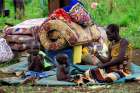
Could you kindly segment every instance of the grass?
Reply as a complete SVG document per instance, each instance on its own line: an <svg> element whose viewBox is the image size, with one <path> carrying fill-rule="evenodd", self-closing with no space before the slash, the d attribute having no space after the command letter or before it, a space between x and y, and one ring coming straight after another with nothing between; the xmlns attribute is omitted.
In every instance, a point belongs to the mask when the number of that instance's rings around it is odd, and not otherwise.
<svg viewBox="0 0 140 93"><path fill-rule="evenodd" d="M81 0L85 5L86 8L90 13L95 22L96 23L103 26L106 26L111 23L115 23L119 25L121 28L121 33L122 37L124 37L128 39L132 44L134 47L135 48L140 48L140 44L138 40L140 39L140 18L139 14L140 10L140 6L138 5L140 2L140 0L112 0L113 4L112 13L109 13L110 8L109 7L109 1L112 1L110 0ZM90 6L90 4L94 1L98 1L99 4L98 5L96 10L91 9Z"/></svg>
<svg viewBox="0 0 140 93"><path fill-rule="evenodd" d="M134 48L140 48L140 42L139 44L140 36L140 16L139 17L140 9L140 5L139 7L140 0L112 0L112 7L113 6L111 14L109 11L110 11L110 2L111 0L79 0L84 3L85 7L89 13L90 13L92 18L93 18L94 22L102 26L106 26L111 23L115 23L121 26L121 35L126 38L133 44ZM28 19L35 18L47 17L48 12L46 6L43 10L40 6L40 0L25 0L26 1L25 10L25 17L21 20L15 20L14 17L14 9L13 4L11 0L5 0L6 3L5 4L6 8L10 9L10 17L0 17L0 29L4 29L2 28L6 25L4 23L6 22L14 24L17 24L23 21ZM97 1L98 3L98 5L96 9L95 10L90 7L90 5L93 1ZM32 1L32 3L30 2ZM46 1L47 3L47 0Z"/></svg>
<svg viewBox="0 0 140 93"><path fill-rule="evenodd" d="M7 93L139 93L140 91L139 83L129 83L125 84L113 84L109 86L111 87L108 87L108 85L103 88L99 87L101 88L95 88L95 86L94 85L89 87L88 86L78 87L55 87L39 86L6 86L0 87L1 89L3 88L6 92Z"/></svg>
<svg viewBox="0 0 140 93"><path fill-rule="evenodd" d="M24 18L20 20L16 19L15 18L14 8L12 0L5 0L5 5L6 9L9 9L10 11L10 17L0 17L0 29L3 29L5 25L5 23L8 23L17 24L25 20L36 18L39 18L44 17L44 13L43 9L42 9L40 4L40 0L25 0L26 4L25 2L25 14ZM47 15L48 12L47 11L47 6L46 9L46 17ZM33 1L31 2L28 1Z"/></svg>

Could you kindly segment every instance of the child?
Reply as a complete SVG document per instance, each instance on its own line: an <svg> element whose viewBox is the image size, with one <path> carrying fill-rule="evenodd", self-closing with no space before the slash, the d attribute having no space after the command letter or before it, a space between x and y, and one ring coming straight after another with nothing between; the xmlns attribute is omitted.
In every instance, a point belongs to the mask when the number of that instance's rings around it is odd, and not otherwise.
<svg viewBox="0 0 140 93"><path fill-rule="evenodd" d="M94 74L94 72L100 72L100 69L105 69L105 70L107 74L102 74L104 78L103 77L103 81L110 82L112 82L116 80L129 75L130 73L131 75L131 71L129 65L130 67L130 59L132 52L132 48L128 41L125 39L120 37L119 32L119 26L115 24L110 24L109 26L108 24L107 31L107 35L109 42L110 40L109 49L109 56L108 58L104 58L100 56L98 52L95 53L96 57L99 58L102 63L101 66L100 64L96 70L91 70L92 74Z"/></svg>
<svg viewBox="0 0 140 93"><path fill-rule="evenodd" d="M33 81L34 84L35 79L44 78L42 77L47 77L48 76L47 73L46 73L42 70L44 70L44 62L43 64L44 60L43 56L39 54L40 44L37 42L32 42L30 50L28 51L30 55L28 58L28 70L25 74L25 78L26 77L24 81L23 82L23 83L27 83L29 81Z"/></svg>
<svg viewBox="0 0 140 93"><path fill-rule="evenodd" d="M68 62L68 56L65 54L58 54L56 57L56 61L58 62L57 69L57 80L62 81L69 81L70 77L70 75L69 70L70 70Z"/></svg>

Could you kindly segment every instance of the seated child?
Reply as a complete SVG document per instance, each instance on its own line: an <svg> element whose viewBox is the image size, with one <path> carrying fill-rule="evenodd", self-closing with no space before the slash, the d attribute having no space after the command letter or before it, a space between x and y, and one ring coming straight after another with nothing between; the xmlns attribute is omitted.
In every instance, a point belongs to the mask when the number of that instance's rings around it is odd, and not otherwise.
<svg viewBox="0 0 140 93"><path fill-rule="evenodd" d="M28 81L37 79L49 76L47 75L48 74L44 72L44 62L43 64L44 60L44 59L42 55L40 53L39 55L39 50L40 46L39 43L32 43L31 48L28 52L30 53L30 56L28 58L28 70L25 74L25 78L26 77L24 81L23 82L23 83L27 83Z"/></svg>
<svg viewBox="0 0 140 93"><path fill-rule="evenodd" d="M70 77L70 72L69 74L70 68L68 62L68 56L65 54L58 54L56 57L56 61L58 62L57 69L57 80L62 81L69 81Z"/></svg>

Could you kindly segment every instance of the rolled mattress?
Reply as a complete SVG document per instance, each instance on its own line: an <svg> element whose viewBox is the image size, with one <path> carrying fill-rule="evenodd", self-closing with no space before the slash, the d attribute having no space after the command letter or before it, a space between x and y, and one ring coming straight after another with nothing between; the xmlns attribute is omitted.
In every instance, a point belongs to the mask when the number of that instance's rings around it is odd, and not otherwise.
<svg viewBox="0 0 140 93"><path fill-rule="evenodd" d="M46 48L48 50L56 50L63 49L65 46L67 42L69 46L73 46L87 43L94 41L94 40L99 38L101 35L100 31L98 31L97 27L96 29L96 25L89 26L85 28L82 27L76 23L72 22L69 24L68 24L65 22L61 20L50 20L48 21L43 23L43 26L42 24L41 29L39 33L39 36L41 43L45 49ZM50 39L47 34L52 30L56 30L58 31L60 35L56 41L55 42L50 40Z"/></svg>
<svg viewBox="0 0 140 93"><path fill-rule="evenodd" d="M48 50L57 50L65 48L67 44L67 42L70 44L74 44L76 43L78 39L75 32L64 22L60 20L49 20L49 21L44 23L41 28L40 33L39 31L39 36L41 43L45 49L46 48ZM52 30L56 30L59 34L59 35L56 41L52 41L48 36L48 33Z"/></svg>

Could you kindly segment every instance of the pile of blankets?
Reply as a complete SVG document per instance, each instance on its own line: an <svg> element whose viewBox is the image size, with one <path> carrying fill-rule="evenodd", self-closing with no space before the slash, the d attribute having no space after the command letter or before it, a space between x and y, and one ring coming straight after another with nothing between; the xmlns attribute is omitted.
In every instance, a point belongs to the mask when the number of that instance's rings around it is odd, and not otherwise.
<svg viewBox="0 0 140 93"><path fill-rule="evenodd" d="M72 48L70 53L71 53L73 58L73 62L77 62L77 63L81 62L82 51L82 47L85 45L89 44L89 42L92 46L93 44L92 49L96 43L93 42L98 42L103 48L104 49L103 43L105 43L107 42L107 38L105 30L103 27L100 27L95 24L94 23L90 15L86 10L82 4L78 1L77 0L73 0L70 4L70 5L63 8L56 9L53 13L46 18L33 19L27 20L15 26L4 29L5 36L4 37L13 51L15 51L19 53L24 52L29 49L30 45L30 42L33 40L38 40L43 47L45 51L50 51L48 56L52 56L52 59L55 55L54 54L61 53L61 49L63 51L67 51L67 48ZM76 55L79 54L79 57ZM66 54L69 55L69 53ZM55 41L54 39L55 37Z"/></svg>
<svg viewBox="0 0 140 93"><path fill-rule="evenodd" d="M39 28L41 25L45 20L45 18L38 18L40 19L35 19L27 20L15 26L6 28L4 31L4 35L5 33L4 37L13 51L23 52L24 51L28 49L29 48L28 43L33 40L35 39L35 34L36 36L39 30Z"/></svg>

